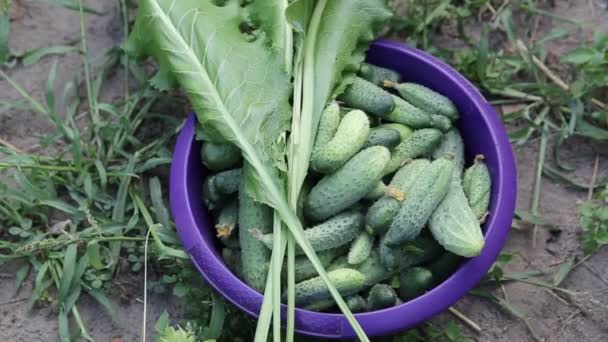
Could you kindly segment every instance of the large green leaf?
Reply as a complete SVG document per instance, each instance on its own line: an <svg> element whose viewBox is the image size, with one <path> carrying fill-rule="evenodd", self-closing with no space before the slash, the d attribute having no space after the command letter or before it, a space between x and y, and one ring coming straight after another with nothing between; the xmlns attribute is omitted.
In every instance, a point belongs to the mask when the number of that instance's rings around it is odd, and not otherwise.
<svg viewBox="0 0 608 342"><path fill-rule="evenodd" d="M295 161L299 164L294 167L299 170L307 170L311 152L322 110L330 99L341 93L350 82L364 59L364 52L381 27L392 14L387 7L385 0L318 0L311 15L308 10L311 0L298 0L289 5L287 16L294 30L306 30L303 54L303 64L301 82L302 92L302 105L299 136L294 142L297 146L293 148ZM289 180L297 183L297 187L301 187L304 177ZM296 70L296 80L298 75Z"/></svg>
<svg viewBox="0 0 608 342"><path fill-rule="evenodd" d="M240 148L250 171L244 175L247 190L254 198L275 208L283 221L324 280L336 301L350 316L350 320L357 332L364 336L360 326L353 318L344 301L330 281L321 263L303 233L303 228L293 209L288 205L278 170L275 166L281 164L280 158L284 158L283 143L291 112L288 100L291 91L290 76L283 71L284 60L276 49L269 49L266 35L257 35L253 40L250 32L240 32L250 13L248 6L241 7L239 1L231 0L219 7L209 0L141 0L137 20L130 41L130 48L143 56L150 55L156 58L165 79L174 79L179 83L197 112L198 123L205 128L206 138L230 141Z"/></svg>
<svg viewBox="0 0 608 342"><path fill-rule="evenodd" d="M284 58L287 73L291 71L293 60L293 35L290 27L285 19L285 12L288 4L288 0L269 0L259 1L260 0L251 2L249 7L254 26L258 26L270 40L272 45Z"/></svg>
<svg viewBox="0 0 608 342"><path fill-rule="evenodd" d="M136 26L130 41L142 52L155 57L163 73L168 73L177 80L196 110L199 126L212 128L205 130L206 136L219 135L211 138L217 140L229 140L241 149L245 158L256 170L246 176L248 189L256 199L274 206L282 190L276 179L274 165L278 162L272 158L281 155L275 151L280 148L280 138L289 125L290 109L288 101L291 88L288 75L279 66L282 62L281 56L267 48L263 35L252 41L248 35L240 31L248 12L235 1L230 1L220 8L211 1L182 0L178 1L149 0L141 2Z"/></svg>

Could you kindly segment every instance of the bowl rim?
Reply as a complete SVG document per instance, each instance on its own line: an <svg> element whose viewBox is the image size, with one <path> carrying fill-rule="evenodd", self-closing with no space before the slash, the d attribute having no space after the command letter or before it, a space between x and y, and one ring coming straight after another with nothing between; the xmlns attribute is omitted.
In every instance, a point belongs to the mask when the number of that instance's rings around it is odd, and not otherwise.
<svg viewBox="0 0 608 342"><path fill-rule="evenodd" d="M489 130L498 153L497 168L501 177L494 181L493 192L497 192L496 199L492 205L493 212L485 226L486 243L480 256L466 260L455 273L434 288L423 295L398 306L371 312L354 314L369 336L383 335L415 326L450 307L478 283L491 267L505 243L515 211L516 193L516 165L512 149L504 127L494 109L471 83L448 65L427 53L399 42L383 39L374 42L370 49L382 49L401 55L405 54L431 66L459 87L470 98ZM193 150L196 140L194 115L190 115L180 133L176 143L170 173L170 204L179 235L186 250L196 267L207 282L233 304L251 316L258 317L263 295L254 290L232 273L223 262L220 256L212 251L204 240L200 230L201 223L208 222L206 214L201 212L202 202L192 203L190 198L200 198L200 191L188 185L188 175L201 167L193 164L197 159L199 150ZM322 338L354 338L354 332L341 313L323 313L296 309L296 332ZM282 305L283 314L287 306Z"/></svg>

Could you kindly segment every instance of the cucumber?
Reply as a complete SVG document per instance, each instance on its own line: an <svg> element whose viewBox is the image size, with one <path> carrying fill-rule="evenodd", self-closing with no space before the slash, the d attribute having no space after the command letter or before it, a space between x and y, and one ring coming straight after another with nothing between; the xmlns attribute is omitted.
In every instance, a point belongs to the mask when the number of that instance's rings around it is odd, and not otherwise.
<svg viewBox="0 0 608 342"><path fill-rule="evenodd" d="M347 262L352 265L360 264L369 257L373 246L374 241L374 237L364 231L352 242L347 258Z"/></svg>
<svg viewBox="0 0 608 342"><path fill-rule="evenodd" d="M395 103L393 95L372 83L360 77L355 77L352 84L347 87L343 94L342 94L337 98L349 107L362 110L367 113L382 117L387 114L392 112L395 107Z"/></svg>
<svg viewBox="0 0 608 342"><path fill-rule="evenodd" d="M314 302L303 307L306 310L314 311L319 312L325 311L335 306L336 304L332 297L331 299L327 299L319 301Z"/></svg>
<svg viewBox="0 0 608 342"><path fill-rule="evenodd" d="M385 175L392 173L399 169L407 159L412 159L431 154L432 152L440 142L442 137L441 131L434 129L422 129L414 132L393 149L391 159L384 172Z"/></svg>
<svg viewBox="0 0 608 342"><path fill-rule="evenodd" d="M379 181L368 194L365 195L364 199L369 200L376 200L380 198L385 194L386 186L382 181Z"/></svg>
<svg viewBox="0 0 608 342"><path fill-rule="evenodd" d="M466 257L473 257L479 255L484 245L484 238L479 221L475 214L469 205L460 183L452 183L448 192L442 201L431 216L428 226L435 239L447 250L455 254Z"/></svg>
<svg viewBox="0 0 608 342"><path fill-rule="evenodd" d="M365 287L369 287L386 280L390 278L393 273L386 268L381 261L380 255L377 251L373 250L368 258L364 262L360 264L355 266L346 264L348 265L346 267L354 268L366 276L365 284ZM337 259L333 264L341 260Z"/></svg>
<svg viewBox="0 0 608 342"><path fill-rule="evenodd" d="M396 147L401 141L401 136L400 132L395 129L391 128L375 128L372 129L365 142L362 148L365 148L373 146L383 146L389 149Z"/></svg>
<svg viewBox="0 0 608 342"><path fill-rule="evenodd" d="M353 295L345 299L347 306L353 313L364 312L369 310L368 302L362 297L359 295Z"/></svg>
<svg viewBox="0 0 608 342"><path fill-rule="evenodd" d="M363 63L359 71L359 76L364 79L378 86L383 86L384 81L390 81L396 83L398 83L400 79L400 74L393 70L381 67L366 63Z"/></svg>
<svg viewBox="0 0 608 342"><path fill-rule="evenodd" d="M332 261L330 265L327 267L327 271L330 271L338 269L349 268L357 268L349 264L347 260L347 255L343 255L339 257L338 257Z"/></svg>
<svg viewBox="0 0 608 342"><path fill-rule="evenodd" d="M454 163L453 180L461 183L464 165L464 144L461 136L457 129L454 128L444 134L438 147L434 150L432 155L434 159L438 159L447 155L452 155Z"/></svg>
<svg viewBox="0 0 608 342"><path fill-rule="evenodd" d="M414 267L401 272L399 279L400 283L399 294L400 298L404 301L408 301L421 295L433 286L433 275L430 270L420 267Z"/></svg>
<svg viewBox="0 0 608 342"><path fill-rule="evenodd" d="M333 102L326 107L322 113L318 127L312 154L318 153L318 150L325 146L335 135L338 129L340 122L340 108L337 103Z"/></svg>
<svg viewBox="0 0 608 342"><path fill-rule="evenodd" d="M254 232L268 233L272 230L273 218L273 213L271 208L263 204L256 202L246 192L243 184L239 192L239 239L241 247L242 262L243 268L243 275L246 282L255 289L262 292L265 286L266 279L271 255L271 251L265 247L263 243L256 237Z"/></svg>
<svg viewBox="0 0 608 342"><path fill-rule="evenodd" d="M224 207L220 210L217 221L214 227L216 231L216 235L222 242L226 247L235 249L239 247L239 242L236 234L234 234L234 230L237 226L238 222L238 201L235 199L233 199Z"/></svg>
<svg viewBox="0 0 608 342"><path fill-rule="evenodd" d="M392 287L386 284L375 284L371 289L368 296L368 301L370 310L379 310L390 307L394 306L396 302L397 295Z"/></svg>
<svg viewBox="0 0 608 342"><path fill-rule="evenodd" d="M422 85L414 83L403 83L399 84L384 82L385 86L394 87L402 97L416 107L421 108L429 112L447 117L453 121L457 120L459 115L457 109L451 100L444 96Z"/></svg>
<svg viewBox="0 0 608 342"><path fill-rule="evenodd" d="M305 306L332 298L330 293L322 278L318 276L295 284L295 304L298 306ZM341 296L348 296L356 293L363 289L365 284L365 276L358 271L351 269L338 269L327 273L329 280L337 289Z"/></svg>
<svg viewBox="0 0 608 342"><path fill-rule="evenodd" d="M319 221L324 220L340 212L356 203L372 190L383 176L383 171L387 165L390 159L390 153L385 147L377 146L373 146L358 153L352 158L341 168L334 173L323 178L315 185L307 197L305 203L305 212L309 218Z"/></svg>
<svg viewBox="0 0 608 342"><path fill-rule="evenodd" d="M322 146L318 147L315 144L310 165L313 170L322 173L331 173L343 166L348 160L360 150L365 143L370 131L370 123L366 114L360 110L353 110L344 116L333 138Z"/></svg>
<svg viewBox="0 0 608 342"><path fill-rule="evenodd" d="M354 313L368 311L368 302L359 295L353 295L346 298L345 297L345 301L350 310ZM305 307L306 310L317 311L324 311L333 307L336 305L335 300L332 298L329 299L315 302Z"/></svg>
<svg viewBox="0 0 608 342"><path fill-rule="evenodd" d="M464 162L464 145L461 137L457 130L454 129L446 134L441 144L433 153L436 158L450 154L454 156L454 167L450 187L445 197L433 213L429 221L428 226L435 239L447 250L461 256L472 257L479 254L484 245L484 238L477 218L468 203L461 184L461 180Z"/></svg>
<svg viewBox="0 0 608 342"><path fill-rule="evenodd" d="M241 168L221 172L206 178L203 184L203 200L208 209L213 209L223 204L229 197L229 196L238 192L243 173Z"/></svg>
<svg viewBox="0 0 608 342"><path fill-rule="evenodd" d="M473 165L466 170L464 176L462 184L464 192L474 213L479 220L484 221L489 206L491 191L491 178L487 167L484 161L484 155L477 155Z"/></svg>
<svg viewBox="0 0 608 342"><path fill-rule="evenodd" d="M201 148L201 160L208 170L215 171L223 171L235 167L241 160L241 153L239 148L229 143L220 143L204 142Z"/></svg>
<svg viewBox="0 0 608 342"><path fill-rule="evenodd" d="M236 275L241 278L243 277L243 271L241 259L241 252L235 249L224 248L222 251L222 258L227 267Z"/></svg>
<svg viewBox="0 0 608 342"><path fill-rule="evenodd" d="M383 120L406 125L409 127L414 129L429 128L435 127L436 123L433 119L432 115L414 106L397 96L393 95L392 94L395 105L393 111L381 116Z"/></svg>
<svg viewBox="0 0 608 342"><path fill-rule="evenodd" d="M318 273L314 267L311 261L305 256L300 256L295 258L295 281L298 282L309 279L318 275ZM337 248L317 253L317 255L321 262L324 267L328 267L335 258L345 253L348 250L344 248ZM284 269L287 269L287 264L284 264Z"/></svg>
<svg viewBox="0 0 608 342"><path fill-rule="evenodd" d="M397 272L405 268L424 263L438 257L443 251L440 245L436 243L433 239L425 237L419 237L414 240L395 247L391 247L383 243L380 244L379 255L384 266L390 271L395 271Z"/></svg>
<svg viewBox="0 0 608 342"><path fill-rule="evenodd" d="M400 141L403 141L413 133L412 129L405 125L397 123L385 123L372 128L377 130L384 129L393 129L398 131L400 135Z"/></svg>
<svg viewBox="0 0 608 342"><path fill-rule="evenodd" d="M366 230L371 234L376 235L380 235L385 233L397 212L398 212L404 199L412 186L421 173L431 163L425 159L419 159L410 162L403 166L393 177L388 187L385 195L374 203L368 210L366 216Z"/></svg>
<svg viewBox="0 0 608 342"><path fill-rule="evenodd" d="M427 265L427 267L433 275L433 284L436 285L440 283L446 279L455 272L461 263L463 258L450 252L446 252L437 259L431 263Z"/></svg>
<svg viewBox="0 0 608 342"><path fill-rule="evenodd" d="M448 158L441 158L432 162L422 173L418 179L414 182L406 199L393 220L383 242L390 246L395 246L406 240L411 240L417 237L433 212L445 196L449 188L451 178L454 165L452 160Z"/></svg>
<svg viewBox="0 0 608 342"><path fill-rule="evenodd" d="M452 127L452 121L448 118L444 116L438 115L431 115L432 125L432 127L436 128L442 131L442 132L446 132L450 130Z"/></svg>
<svg viewBox="0 0 608 342"><path fill-rule="evenodd" d="M318 252L336 248L347 244L356 238L363 229L364 221L364 217L360 212L354 211L347 211L337 215L330 219L316 226L309 228L304 231L304 235L311 245L314 250ZM261 236L257 235L259 239L267 248L271 249L273 245L273 233ZM296 255L302 255L303 251L297 246L296 251Z"/></svg>
<svg viewBox="0 0 608 342"><path fill-rule="evenodd" d="M313 182L308 178L306 178L303 183L301 191L297 201L297 213L298 217L303 218L305 218L304 212L305 206L305 201L313 186ZM302 224L303 224L307 223L302 219L301 218Z"/></svg>

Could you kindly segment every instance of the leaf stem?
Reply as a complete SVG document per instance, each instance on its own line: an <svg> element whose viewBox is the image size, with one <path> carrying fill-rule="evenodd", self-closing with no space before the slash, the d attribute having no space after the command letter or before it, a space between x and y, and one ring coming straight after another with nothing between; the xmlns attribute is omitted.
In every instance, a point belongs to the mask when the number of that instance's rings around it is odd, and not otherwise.
<svg viewBox="0 0 608 342"><path fill-rule="evenodd" d="M537 163L536 174L533 193L533 197L531 211L533 215L538 215L538 209L539 209L543 169L545 161L547 144L547 123L545 122L542 129L541 134L538 162ZM534 249L536 246L536 239L538 226L536 223L533 228L532 239L532 245Z"/></svg>
<svg viewBox="0 0 608 342"><path fill-rule="evenodd" d="M476 332L479 333L482 331L481 327L475 322L471 319L459 311L454 307L451 307L447 309L459 319L468 326Z"/></svg>

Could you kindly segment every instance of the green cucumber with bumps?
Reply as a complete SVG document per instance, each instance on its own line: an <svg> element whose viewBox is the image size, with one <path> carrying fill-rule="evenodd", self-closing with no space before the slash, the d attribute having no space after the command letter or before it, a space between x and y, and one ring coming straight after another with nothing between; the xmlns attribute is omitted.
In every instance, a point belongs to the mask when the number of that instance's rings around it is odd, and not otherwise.
<svg viewBox="0 0 608 342"><path fill-rule="evenodd" d="M367 113L382 117L383 116L393 111L395 107L394 97L388 92L374 84L360 77L355 77L352 84L347 87L343 94L338 97L338 100L341 101L349 107L362 110Z"/></svg>
<svg viewBox="0 0 608 342"><path fill-rule="evenodd" d="M399 280L400 284L399 293L400 298L404 301L408 301L421 295L431 288L434 283L433 279L434 279L432 272L426 268L420 267L414 267L403 271L400 275Z"/></svg>
<svg viewBox="0 0 608 342"><path fill-rule="evenodd" d="M398 246L392 247L384 243L380 244L379 252L380 258L384 266L390 271L395 271L397 272L405 268L427 262L439 256L444 251L437 242L430 238L424 237L418 237L417 239L402 244Z"/></svg>
<svg viewBox="0 0 608 342"><path fill-rule="evenodd" d="M327 300L331 298L331 294L328 289L322 278L319 276L295 284L295 304L298 306L307 306L317 302ZM338 269L327 273L327 276L332 284L333 284L342 297L347 296L357 293L365 287L365 276L358 271L351 269Z"/></svg>
<svg viewBox="0 0 608 342"><path fill-rule="evenodd" d="M436 128L446 132L448 130L453 126L450 119L440 115L431 114L422 109L416 107L404 100L394 95L395 108L392 112L384 115L381 119L406 125L414 129L431 128Z"/></svg>
<svg viewBox="0 0 608 342"><path fill-rule="evenodd" d="M456 128L454 128L444 134L438 147L433 151L432 155L435 160L446 156L447 155L452 155L454 163L453 181L461 182L464 166L464 144L461 136L459 132Z"/></svg>
<svg viewBox="0 0 608 342"><path fill-rule="evenodd" d="M392 173L399 169L406 160L420 157L430 155L439 143L441 142L442 134L438 129L422 129L414 132L393 149L391 159L384 172L385 175Z"/></svg>
<svg viewBox="0 0 608 342"><path fill-rule="evenodd" d="M421 173L431 162L425 159L418 159L409 162L399 169L390 182L385 195L376 201L368 210L366 216L366 229L370 234L377 235L384 234L389 227L394 217L398 212L405 197L414 183Z"/></svg>
<svg viewBox="0 0 608 342"><path fill-rule="evenodd" d="M454 164L452 159L447 157L435 160L426 168L421 175L412 186L405 201L394 218L382 242L390 246L394 246L408 240L412 240L418 236L425 225L436 208L445 196L449 188Z"/></svg>
<svg viewBox="0 0 608 342"><path fill-rule="evenodd" d="M271 208L256 201L246 193L243 183L239 192L239 239L241 247L241 251L243 270L243 276L248 284L259 291L263 291L265 284L270 262L271 252L256 236L257 232L267 233L272 230L273 220L273 213Z"/></svg>
<svg viewBox="0 0 608 342"><path fill-rule="evenodd" d="M332 216L351 206L363 198L372 190L381 179L384 171L390 159L390 153L385 147L379 146L374 146L359 152L353 157L342 167L332 174L327 175L318 182L313 188L308 195L305 202L305 212L309 218L319 221L327 219Z"/></svg>
<svg viewBox="0 0 608 342"><path fill-rule="evenodd" d="M393 129L398 131L400 135L400 141L404 140L412 134L413 132L411 128L405 125L397 123L385 123L372 128L377 130L384 129Z"/></svg>
<svg viewBox="0 0 608 342"><path fill-rule="evenodd" d="M235 249L223 248L221 254L224 262L232 272L238 276L238 277L243 278L243 272L241 252Z"/></svg>
<svg viewBox="0 0 608 342"><path fill-rule="evenodd" d="M462 262L463 258L450 252L446 252L435 260L427 265L426 266L431 272L433 275L433 284L436 285L443 281L455 272Z"/></svg>
<svg viewBox="0 0 608 342"><path fill-rule="evenodd" d="M347 211L339 214L326 221L311 228L304 230L304 236L310 243L313 249L317 252L323 251L339 247L348 244L358 236L363 229L364 221L364 217L360 212L354 211ZM273 245L273 233L260 236L258 233L258 238L267 248L271 249ZM303 251L298 247L295 254L302 255Z"/></svg>
<svg viewBox="0 0 608 342"><path fill-rule="evenodd" d="M486 216L490 201L491 189L491 177L488 169L484 161L484 155L477 155L473 165L466 170L462 182L464 192L474 213L479 220L484 221Z"/></svg>
<svg viewBox="0 0 608 342"><path fill-rule="evenodd" d="M323 147L334 137L338 129L340 122L341 117L340 112L340 108L337 103L333 102L326 107L322 113L319 123L314 145L313 146L312 155L316 154Z"/></svg>
<svg viewBox="0 0 608 342"><path fill-rule="evenodd" d="M446 132L450 130L453 126L452 121L448 118L444 116L438 115L431 115L432 123L432 127L436 128L442 131L442 132Z"/></svg>
<svg viewBox="0 0 608 342"><path fill-rule="evenodd" d="M480 254L484 246L484 238L479 221L469 204L461 186L458 182L450 185L450 189L440 204L431 216L428 225L429 229L437 241L447 250L455 254L466 257L473 257Z"/></svg>
<svg viewBox="0 0 608 342"><path fill-rule="evenodd" d="M313 277L318 276L318 273L314 267L311 261L305 256L298 256L295 260L295 281L298 282L309 279ZM335 258L345 253L348 250L344 248L336 248L325 251L317 253L319 259L324 267L328 267ZM284 269L286 269L288 265L284 264Z"/></svg>
<svg viewBox="0 0 608 342"><path fill-rule="evenodd" d="M398 83L400 79L400 74L393 70L377 66L367 63L363 63L360 68L359 72L359 76L364 79L378 86L383 86L385 81L392 81L390 82Z"/></svg>
<svg viewBox="0 0 608 342"><path fill-rule="evenodd" d="M219 172L216 174L206 178L203 184L203 200L208 209L213 209L224 203L229 197L229 196L238 192L243 173L241 168Z"/></svg>
<svg viewBox="0 0 608 342"><path fill-rule="evenodd" d="M364 312L369 310L369 306L367 301L362 297L359 295L353 295L351 296L346 298L345 301L348 307L353 313Z"/></svg>
<svg viewBox="0 0 608 342"><path fill-rule="evenodd" d="M353 110L346 114L341 121L335 134L331 139L323 145L317 146L316 142L313 151L310 165L313 170L323 173L330 173L341 167L354 155L362 148L365 143L370 131L370 123L366 114L360 110ZM318 142L323 144L323 141Z"/></svg>
<svg viewBox="0 0 608 342"><path fill-rule="evenodd" d="M369 193L365 195L364 199L369 200L376 200L382 197L385 193L386 189L386 185L381 181L379 181Z"/></svg>
<svg viewBox="0 0 608 342"><path fill-rule="evenodd" d="M220 210L217 221L214 227L216 231L216 235L222 242L226 247L235 249L239 247L239 243L238 238L234 231L238 224L238 201L235 199L233 199L224 207Z"/></svg>
<svg viewBox="0 0 608 342"><path fill-rule="evenodd" d="M396 147L401 141L401 133L397 130L393 128L373 128L369 134L362 148L365 148L373 146L383 146L389 149Z"/></svg>
<svg viewBox="0 0 608 342"><path fill-rule="evenodd" d="M201 148L201 159L206 168L212 171L223 171L235 167L242 159L240 150L235 145L228 143L222 143L204 142Z"/></svg>
<svg viewBox="0 0 608 342"><path fill-rule="evenodd" d="M373 247L374 241L374 237L365 231L362 231L358 237L353 241L350 247L347 258L347 262L351 265L356 265L361 263L366 260L369 256Z"/></svg>
<svg viewBox="0 0 608 342"><path fill-rule="evenodd" d="M375 284L370 290L368 297L368 301L370 310L380 310L386 308L391 307L395 305L397 299L397 295L394 289L390 285L384 284Z"/></svg>
<svg viewBox="0 0 608 342"><path fill-rule="evenodd" d="M369 307L367 301L359 295L353 295L345 298L346 306L354 313L368 311ZM304 307L306 310L317 311L317 312L324 311L333 307L336 306L335 300L331 299L318 301Z"/></svg>
<svg viewBox="0 0 608 342"><path fill-rule="evenodd" d="M484 245L484 239L479 222L466 199L461 182L464 164L464 145L461 137L457 130L453 129L446 134L441 144L433 153L436 158L449 154L453 156L454 166L450 187L445 197L432 214L428 224L429 229L435 238L446 250L465 257L473 257L479 255Z"/></svg>
<svg viewBox="0 0 608 342"><path fill-rule="evenodd" d="M384 82L384 86L395 88L403 98L415 106L432 113L441 115L449 118L450 120L455 121L459 115L456 106L445 96L422 85L414 83L406 83L396 84L391 81L387 82Z"/></svg>

